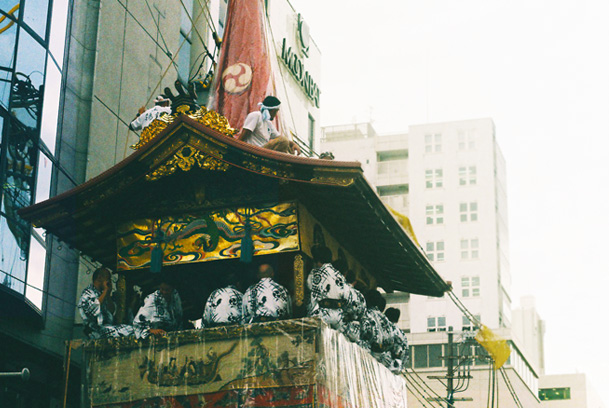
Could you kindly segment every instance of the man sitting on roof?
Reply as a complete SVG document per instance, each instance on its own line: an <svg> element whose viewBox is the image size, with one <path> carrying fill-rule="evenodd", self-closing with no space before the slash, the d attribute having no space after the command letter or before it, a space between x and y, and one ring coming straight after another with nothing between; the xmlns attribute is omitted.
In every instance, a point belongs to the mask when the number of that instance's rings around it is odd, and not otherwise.
<svg viewBox="0 0 609 409"><path fill-rule="evenodd" d="M300 149L297 144L283 136L280 136L272 122L278 112L281 103L275 96L267 96L260 105L260 111L254 111L247 115L240 135L238 140L257 146L276 151L293 154L293 153L300 154Z"/></svg>
<svg viewBox="0 0 609 409"><path fill-rule="evenodd" d="M315 267L311 271L307 279L307 286L310 292L310 301L308 309L308 315L312 317L319 317L331 327L337 330L343 330L344 309L347 308L347 304L350 292L349 286L346 284L344 276L331 264L332 260L332 254L330 249L324 246L318 245L314 245L311 250Z"/></svg>
<svg viewBox="0 0 609 409"><path fill-rule="evenodd" d="M136 314L133 324L136 338L146 338L151 334L156 335L160 335L164 334L168 331L176 331L182 329L182 318L183 314L181 300L172 280L167 276L162 278L159 289L146 297L143 305Z"/></svg>
<svg viewBox="0 0 609 409"><path fill-rule="evenodd" d="M155 106L147 110L146 111L144 105L139 109L135 119L130 123L129 128L134 131L138 131L143 129L150 125L154 120L160 117L163 113L171 114L170 99L164 97L160 95L155 98Z"/></svg>
<svg viewBox="0 0 609 409"><path fill-rule="evenodd" d="M272 266L268 264L259 265L258 274L259 282L249 287L243 297L243 317L244 323L262 322L283 319L291 318L292 314L292 309L291 298L287 290L282 286L273 280L274 274L274 270Z"/></svg>
<svg viewBox="0 0 609 409"><path fill-rule="evenodd" d="M221 325L230 325L242 323L243 294L239 290L238 278L236 274L232 274L228 276L227 283L236 283L236 285L230 284L223 288L218 288L211 293L205 305L203 317L202 319L204 327L211 327Z"/></svg>
<svg viewBox="0 0 609 409"><path fill-rule="evenodd" d="M133 327L130 325L113 325L114 318L111 309L112 302L110 294L112 289L111 274L109 270L102 267L94 271L92 278L92 283L84 289L78 304L78 308L81 316L84 322L84 332L87 337L91 339L105 338L127 336L133 335Z"/></svg>

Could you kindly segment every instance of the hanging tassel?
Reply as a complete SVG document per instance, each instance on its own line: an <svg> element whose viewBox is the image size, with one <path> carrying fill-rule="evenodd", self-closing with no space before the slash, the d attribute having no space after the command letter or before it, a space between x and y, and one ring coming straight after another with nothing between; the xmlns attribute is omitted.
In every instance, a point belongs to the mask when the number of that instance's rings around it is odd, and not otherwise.
<svg viewBox="0 0 609 409"><path fill-rule="evenodd" d="M160 228L160 222L159 227L155 232L155 227L153 223L152 239L156 246L151 250L150 263L150 273L159 273L161 272L163 256L163 251L161 245L163 241L163 234Z"/></svg>
<svg viewBox="0 0 609 409"><path fill-rule="evenodd" d="M250 220L248 215L246 215L246 221L244 227L244 236L241 241L241 245L240 262L246 263L250 263L252 261L254 249L253 242L251 236L251 227Z"/></svg>
<svg viewBox="0 0 609 409"><path fill-rule="evenodd" d="M151 251L150 270L151 273L161 273L163 254L163 250L162 250L160 245L157 244Z"/></svg>

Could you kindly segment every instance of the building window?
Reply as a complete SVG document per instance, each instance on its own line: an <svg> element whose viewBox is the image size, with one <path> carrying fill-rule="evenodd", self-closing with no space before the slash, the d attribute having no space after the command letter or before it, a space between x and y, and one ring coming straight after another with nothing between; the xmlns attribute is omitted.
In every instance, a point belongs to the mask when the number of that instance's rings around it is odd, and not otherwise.
<svg viewBox="0 0 609 409"><path fill-rule="evenodd" d="M471 297L480 297L480 280L479 276L465 276L461 278L462 293L462 297L466 298Z"/></svg>
<svg viewBox="0 0 609 409"><path fill-rule="evenodd" d="M461 259L465 260L470 259L477 259L479 256L479 242L477 238L472 239L462 239L460 247L461 249Z"/></svg>
<svg viewBox="0 0 609 409"><path fill-rule="evenodd" d="M478 220L478 215L477 202L462 202L459 207L460 215L460 221L463 222L469 222L467 221L473 222Z"/></svg>
<svg viewBox="0 0 609 409"><path fill-rule="evenodd" d="M430 332L438 332L445 331L447 330L446 321L446 317L442 316L438 317L428 317L427 320L427 331Z"/></svg>
<svg viewBox="0 0 609 409"><path fill-rule="evenodd" d="M443 224L444 218L444 208L442 203L437 205L426 205L426 224L428 225L439 224Z"/></svg>
<svg viewBox="0 0 609 409"><path fill-rule="evenodd" d="M430 261L444 261L444 241L439 241L435 242L426 242L426 255Z"/></svg>
<svg viewBox="0 0 609 409"><path fill-rule="evenodd" d="M440 153L442 150L442 135L437 133L435 134L425 134L425 153Z"/></svg>
<svg viewBox="0 0 609 409"><path fill-rule="evenodd" d="M315 120L312 115L308 114L308 146L311 151L315 150L314 149L315 126Z"/></svg>
<svg viewBox="0 0 609 409"><path fill-rule="evenodd" d="M433 344L429 345L416 345L410 347L410 355L413 368L419 368L442 367L446 366L443 359L443 347L446 348L445 344Z"/></svg>
<svg viewBox="0 0 609 409"><path fill-rule="evenodd" d="M46 254L47 250L45 241L30 224L19 216L18 210L48 198L50 193L50 178L54 169L57 121L61 88L62 70L68 2L60 1L21 2L22 7L12 7L20 2L15 0L0 13L2 49L0 53L0 197L2 201L2 210L0 216L0 247L2 254L0 261L0 284L3 288L19 294L38 310L42 310Z"/></svg>
<svg viewBox="0 0 609 409"><path fill-rule="evenodd" d="M570 392L570 387L565 387L561 388L549 388L539 389L538 396L541 401L554 400L567 400L571 399Z"/></svg>
<svg viewBox="0 0 609 409"><path fill-rule="evenodd" d="M467 316L463 316L462 319L462 331L475 331L477 328L475 324L471 322L469 318ZM477 321L481 321L480 316L481 315L474 315L474 317Z"/></svg>
<svg viewBox="0 0 609 409"><path fill-rule="evenodd" d="M463 166L459 168L459 185L462 186L472 185L476 185L477 181L477 175L476 166Z"/></svg>
<svg viewBox="0 0 609 409"><path fill-rule="evenodd" d="M430 189L434 188L439 188L443 186L443 169L428 169L425 172L426 189Z"/></svg>
<svg viewBox="0 0 609 409"><path fill-rule="evenodd" d="M475 148L475 130L459 130L458 133L458 147L459 151L474 150Z"/></svg>

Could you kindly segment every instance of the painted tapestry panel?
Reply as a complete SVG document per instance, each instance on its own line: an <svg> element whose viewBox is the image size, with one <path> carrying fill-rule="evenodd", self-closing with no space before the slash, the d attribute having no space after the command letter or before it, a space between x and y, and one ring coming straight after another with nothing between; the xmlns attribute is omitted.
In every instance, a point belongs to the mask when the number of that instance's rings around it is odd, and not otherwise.
<svg viewBox="0 0 609 409"><path fill-rule="evenodd" d="M251 235L254 247L254 255L260 255L299 250L297 206L293 203L283 203L268 206L234 209L228 209L176 216L169 216L158 220L148 219L137 220L118 226L118 270L127 270L150 267L152 248L159 245L163 252L162 257L163 265L208 261L222 259L236 258L240 256L241 240L244 237L247 217L251 228Z"/></svg>
<svg viewBox="0 0 609 409"><path fill-rule="evenodd" d="M163 338L141 341L131 338L91 341L87 347L89 392L92 406L105 406L137 401L159 402L175 396L181 399L204 399L206 406L224 405L235 400L260 400L259 395L251 391L260 390L260 394L278 401L306 404L309 400L309 389L304 387L313 385L315 380L315 343L318 321L309 319L280 321L244 326L232 326L172 333ZM250 391L235 394L228 391ZM281 392L280 388L288 388Z"/></svg>

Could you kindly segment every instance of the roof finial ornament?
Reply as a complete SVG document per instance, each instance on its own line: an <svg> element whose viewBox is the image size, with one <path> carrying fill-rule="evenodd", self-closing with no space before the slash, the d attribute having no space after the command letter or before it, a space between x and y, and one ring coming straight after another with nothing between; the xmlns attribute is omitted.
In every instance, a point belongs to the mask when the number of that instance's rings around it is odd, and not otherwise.
<svg viewBox="0 0 609 409"><path fill-rule="evenodd" d="M177 91L177 95L175 95L169 87L165 87L163 95L171 100L172 114L176 115L183 114L190 112L195 112L201 108L196 102L197 98L196 92L194 87L194 83L189 83L187 90L179 80L175 80L174 86Z"/></svg>

